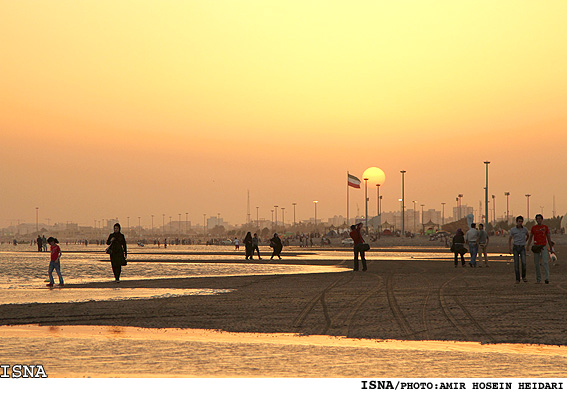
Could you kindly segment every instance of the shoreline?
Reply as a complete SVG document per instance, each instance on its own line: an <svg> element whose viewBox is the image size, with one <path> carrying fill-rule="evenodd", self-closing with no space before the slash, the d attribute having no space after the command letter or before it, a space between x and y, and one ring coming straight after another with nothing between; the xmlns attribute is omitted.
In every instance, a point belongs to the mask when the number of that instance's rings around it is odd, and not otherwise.
<svg viewBox="0 0 567 394"><path fill-rule="evenodd" d="M233 289L233 292L208 296L184 296L168 298L118 301L93 301L77 303L0 305L0 325L23 325L34 324L55 326L76 325L101 325L155 328L189 328L254 333L288 333L300 335L324 335L382 340L433 340L490 343L567 345L567 336L561 316L567 312L564 300L567 293L566 276L561 265L551 267L550 284L536 285L532 257L527 259L528 283L515 284L513 264L509 264L509 257L493 258L489 268L454 268L452 261L420 260L372 260L370 255L368 272L317 273L313 274L212 277L173 279L124 280L120 283L102 282L69 285L70 288L162 288L191 289L196 288ZM268 261L272 263L337 265L341 267L352 267L352 260L304 260Z"/></svg>

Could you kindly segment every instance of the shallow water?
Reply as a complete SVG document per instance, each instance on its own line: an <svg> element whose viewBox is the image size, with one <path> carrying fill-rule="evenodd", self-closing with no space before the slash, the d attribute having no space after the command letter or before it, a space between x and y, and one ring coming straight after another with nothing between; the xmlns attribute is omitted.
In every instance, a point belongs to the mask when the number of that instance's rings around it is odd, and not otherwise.
<svg viewBox="0 0 567 394"><path fill-rule="evenodd" d="M382 341L323 336L300 336L293 334L228 333L219 331L183 329L151 329L103 326L14 326L2 328L0 340L0 359L7 364L42 364L49 377L362 377L483 377L565 377L567 373L567 353L563 347L551 346L510 344L484 345L473 343L432 341Z"/></svg>
<svg viewBox="0 0 567 394"><path fill-rule="evenodd" d="M16 247L4 244L0 250L0 304L18 304L42 302L79 302L93 300L117 300L194 295L213 295L231 290L193 289L189 290L171 289L144 289L130 288L92 289L60 288L56 286L52 289L45 288L48 281L47 271L49 264L50 254L37 252L33 247L20 245ZM189 259L177 259L179 253L204 253L203 247L191 247L147 250L139 247L132 247L128 257L132 260L123 268L121 279L124 285L130 280L173 278L211 277L257 275L301 274L323 272L340 272L346 269L332 266L318 266L286 264L269 264L269 260L262 260L262 264L257 264L258 260L246 264L241 255L234 255L234 262L227 262L224 255L207 255L205 261L196 262ZM61 268L63 277L66 285L96 282L110 282L114 280L108 256L103 252L104 248L94 246L87 249L81 246L62 244ZM226 252L228 248L216 247L219 252ZM53 272L55 283L59 282L57 275ZM135 261L144 257L148 261ZM167 261L176 257L176 262ZM215 247L207 247L209 252Z"/></svg>

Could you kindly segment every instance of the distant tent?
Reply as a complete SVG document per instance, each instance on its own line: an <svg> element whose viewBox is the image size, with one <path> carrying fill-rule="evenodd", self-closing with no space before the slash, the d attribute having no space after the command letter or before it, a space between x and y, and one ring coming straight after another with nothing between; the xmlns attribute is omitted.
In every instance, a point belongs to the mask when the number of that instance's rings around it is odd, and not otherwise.
<svg viewBox="0 0 567 394"><path fill-rule="evenodd" d="M423 225L425 230L426 230L430 228L435 229L435 228L439 229L440 228L439 224L435 223L430 220L428 222Z"/></svg>

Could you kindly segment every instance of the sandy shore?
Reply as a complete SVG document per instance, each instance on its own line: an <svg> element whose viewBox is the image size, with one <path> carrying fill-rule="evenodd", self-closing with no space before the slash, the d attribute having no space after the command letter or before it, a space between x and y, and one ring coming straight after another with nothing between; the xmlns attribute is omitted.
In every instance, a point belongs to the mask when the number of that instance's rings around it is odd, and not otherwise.
<svg viewBox="0 0 567 394"><path fill-rule="evenodd" d="M169 279L96 283L69 286L85 288L118 287L131 288L221 288L235 291L213 296L196 296L124 301L50 304L0 305L0 325L34 324L47 325L104 325L161 328L183 328L216 329L232 332L297 333L306 335L321 334L358 338L473 341L485 343L529 343L567 345L567 328L564 317L567 313L567 276L564 262L551 268L551 284L535 284L535 274L532 256L528 256L528 283L515 284L514 269L508 256L497 256L491 259L489 268L453 268L453 261L373 261L372 256L381 251L375 248L368 254L369 268L367 272L349 272L318 274ZM302 260L302 264L328 264L352 268L352 261L318 261ZM497 242L493 245L497 251L506 252L505 243ZM560 255L566 255L567 247L561 246Z"/></svg>

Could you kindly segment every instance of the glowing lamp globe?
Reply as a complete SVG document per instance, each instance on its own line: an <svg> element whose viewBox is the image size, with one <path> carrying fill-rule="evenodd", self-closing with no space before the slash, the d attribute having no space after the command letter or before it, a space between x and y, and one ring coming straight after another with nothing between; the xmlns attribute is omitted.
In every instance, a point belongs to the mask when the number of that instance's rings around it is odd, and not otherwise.
<svg viewBox="0 0 567 394"><path fill-rule="evenodd" d="M367 169L366 169L363 174L363 179L368 179L368 183L372 185L377 185L375 184L383 185L385 181L385 173L379 168L375 167L371 167Z"/></svg>

